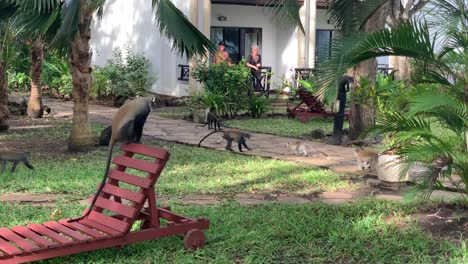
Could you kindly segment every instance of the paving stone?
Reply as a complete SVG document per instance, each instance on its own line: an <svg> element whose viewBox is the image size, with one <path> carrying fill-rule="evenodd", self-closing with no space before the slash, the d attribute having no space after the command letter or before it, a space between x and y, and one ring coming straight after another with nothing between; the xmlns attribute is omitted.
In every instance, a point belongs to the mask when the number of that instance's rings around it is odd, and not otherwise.
<svg viewBox="0 0 468 264"><path fill-rule="evenodd" d="M214 205L220 202L218 200L217 198L213 196L193 195L191 196L187 196L183 198L182 199L183 203L193 205Z"/></svg>
<svg viewBox="0 0 468 264"><path fill-rule="evenodd" d="M396 201L400 201L403 200L403 195L399 194L377 194L373 197L380 199Z"/></svg>
<svg viewBox="0 0 468 264"><path fill-rule="evenodd" d="M324 199L351 199L353 195L347 192L339 191L336 192L324 192L318 196L321 198Z"/></svg>
<svg viewBox="0 0 468 264"><path fill-rule="evenodd" d="M433 200L442 200L446 202L457 199L459 199L463 198L463 195L459 193L453 192L444 191L440 190L437 190L433 191L430 197Z"/></svg>
<svg viewBox="0 0 468 264"><path fill-rule="evenodd" d="M277 199L278 202L281 203L291 203L300 204L309 203L310 201L311 200L302 197L296 196L278 196Z"/></svg>
<svg viewBox="0 0 468 264"><path fill-rule="evenodd" d="M59 194L40 194L20 193L10 193L6 194L0 195L0 201L5 202L36 203L43 203L48 202L55 201L66 196L67 195Z"/></svg>

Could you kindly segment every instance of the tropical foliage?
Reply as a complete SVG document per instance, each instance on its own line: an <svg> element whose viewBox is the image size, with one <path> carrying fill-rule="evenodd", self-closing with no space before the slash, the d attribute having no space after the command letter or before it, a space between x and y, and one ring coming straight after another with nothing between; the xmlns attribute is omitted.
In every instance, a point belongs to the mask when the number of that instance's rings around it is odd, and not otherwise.
<svg viewBox="0 0 468 264"><path fill-rule="evenodd" d="M380 115L377 120L377 131L390 135L396 147L396 151L401 157L407 168L415 162L422 162L431 168L431 172L425 180L425 188L442 187L441 180L447 178L458 187L459 191L468 193L468 153L467 149L468 123L468 74L466 66L468 47L468 7L463 0L434 0L431 6L433 12L429 12L428 20L403 22L395 28L351 36L346 36L336 41L330 51L332 55L329 61L320 64L321 82L324 86L321 92L325 95L330 93L329 87L333 87L335 82L344 74L346 70L367 59L390 55L408 56L414 59L422 68L424 78L422 84L406 91L399 96L401 106ZM443 128L446 132L441 134L435 131L435 127ZM456 177L461 177L461 183L455 181ZM436 43L440 43L441 49L436 49ZM454 62L458 62L454 68Z"/></svg>

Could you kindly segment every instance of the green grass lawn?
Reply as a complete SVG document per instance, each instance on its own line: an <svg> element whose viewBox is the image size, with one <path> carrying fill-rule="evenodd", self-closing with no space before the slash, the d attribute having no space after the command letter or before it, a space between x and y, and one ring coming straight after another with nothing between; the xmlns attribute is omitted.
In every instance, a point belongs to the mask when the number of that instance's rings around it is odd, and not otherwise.
<svg viewBox="0 0 468 264"><path fill-rule="evenodd" d="M142 139L145 144L169 149L171 157L156 187L159 194L173 196L195 194L206 194L223 195L241 192L310 194L341 189L353 189L357 186L350 181L351 176L342 175L326 170L298 165L294 163L237 154L227 152L176 144L149 139ZM89 196L94 192L104 173L107 148L102 147L97 150L79 154L55 153L48 155L37 155L32 149L32 163L35 167L35 171L30 171L21 164L15 173L5 172L0 183L0 193L13 192L54 193L72 194L81 197ZM57 143L60 139L66 145L65 140L68 136L70 122L57 122L57 127L37 128L31 128L25 131L0 136L0 140L27 139L48 142L50 139ZM97 134L103 126L93 125L93 130Z"/></svg>
<svg viewBox="0 0 468 264"><path fill-rule="evenodd" d="M403 204L386 201L365 200L355 204L343 205L328 205L321 203L306 205L291 205L267 204L259 206L242 206L232 203L215 206L172 206L173 211L192 217L202 216L209 219L211 224L210 229L206 232L207 238L205 248L196 252L189 252L183 249L182 239L178 237L171 237L128 245L122 248L113 248L48 260L40 263L468 263L468 249L465 242L458 246L432 236L424 231L408 217L409 213L422 208L419 204ZM50 221L50 214L57 208L37 207L0 204L0 214L9 216L0 218L0 226L23 225L34 222ZM56 219L75 216L81 213L83 208L75 203L59 204L60 212Z"/></svg>
<svg viewBox="0 0 468 264"><path fill-rule="evenodd" d="M321 129L329 133L333 132L333 118L311 118L309 122L303 123L296 119L292 119L285 117L277 117L273 118L245 119L227 120L224 125L231 127L254 132L265 133L288 137L299 138L310 138L310 133L316 129ZM345 128L349 125L345 122Z"/></svg>

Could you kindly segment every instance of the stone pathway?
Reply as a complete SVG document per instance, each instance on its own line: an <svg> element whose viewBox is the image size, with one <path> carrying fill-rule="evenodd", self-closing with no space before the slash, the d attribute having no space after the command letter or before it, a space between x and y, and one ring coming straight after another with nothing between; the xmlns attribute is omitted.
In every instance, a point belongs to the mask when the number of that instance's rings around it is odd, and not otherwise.
<svg viewBox="0 0 468 264"><path fill-rule="evenodd" d="M308 157L300 157L292 155L283 155L285 144L289 141L293 141L298 139L288 138L266 134L256 133L252 133L252 139L247 143L253 150L244 152L245 155L252 155L272 158L296 162L307 165L324 167L336 172L356 173L357 171L353 149L349 147L336 146L310 141L306 142L311 146L320 150L328 155L327 157L317 152L311 151ZM194 123L183 120L169 119L158 116L157 109L151 113L144 128L144 135L173 142L193 145L197 145L201 138L208 134L208 130L204 127L198 127ZM91 121L106 124L111 124L112 117L118 109L99 105L90 105L89 110ZM73 103L54 99L44 99L44 103L50 107L55 111L55 117L71 117ZM205 140L202 144L202 146L215 149L224 150L224 143L218 144L215 142L221 137L214 135Z"/></svg>

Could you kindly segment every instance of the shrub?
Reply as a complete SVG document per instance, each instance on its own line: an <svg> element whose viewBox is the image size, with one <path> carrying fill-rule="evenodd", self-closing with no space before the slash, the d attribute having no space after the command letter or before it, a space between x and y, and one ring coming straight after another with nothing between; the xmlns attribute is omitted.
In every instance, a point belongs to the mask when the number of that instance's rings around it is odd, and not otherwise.
<svg viewBox="0 0 468 264"><path fill-rule="evenodd" d="M258 118L262 116L270 107L271 103L269 99L262 97L252 96L249 102L248 112L251 117L254 118Z"/></svg>
<svg viewBox="0 0 468 264"><path fill-rule="evenodd" d="M47 53L44 60L44 64L42 74L42 82L52 88L56 89L62 96L66 97L71 98L72 89L73 87L72 82L72 78L70 72L68 63L65 57L60 56L57 52L53 52L51 53Z"/></svg>
<svg viewBox="0 0 468 264"><path fill-rule="evenodd" d="M92 94L100 98L103 96L111 96L115 98L138 96L144 96L151 90L152 83L157 79L151 75L150 69L151 65L150 61L140 54L134 52L131 48L127 47L126 50L127 55L125 61L123 58L121 49L114 49L113 56L104 67L95 66L96 71L93 71L93 79L96 81L93 83Z"/></svg>
<svg viewBox="0 0 468 264"><path fill-rule="evenodd" d="M205 93L202 97L206 107L208 107L213 110L218 114L226 118L234 118L238 115L239 111L247 109L249 105L249 96L253 91L251 81L250 70L244 66L245 62L239 63L241 64L229 66L225 63L223 63L216 65L209 65L200 63L198 67L193 72L194 78L203 84L205 89Z"/></svg>

